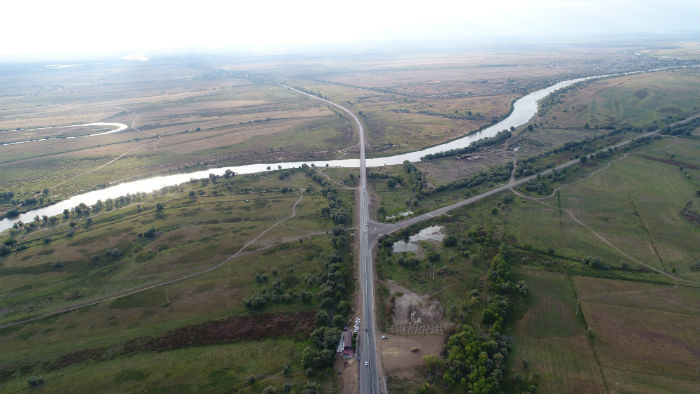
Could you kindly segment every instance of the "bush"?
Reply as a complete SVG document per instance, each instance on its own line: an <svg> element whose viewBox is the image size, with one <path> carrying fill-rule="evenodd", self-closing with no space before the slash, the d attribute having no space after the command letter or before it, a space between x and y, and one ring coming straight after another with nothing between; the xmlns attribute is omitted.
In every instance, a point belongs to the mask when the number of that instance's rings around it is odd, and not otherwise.
<svg viewBox="0 0 700 394"><path fill-rule="evenodd" d="M265 387L262 392L264 394L273 394L277 393L277 389L274 385L270 385L266 387Z"/></svg>
<svg viewBox="0 0 700 394"><path fill-rule="evenodd" d="M36 387L44 384L44 378L42 377L30 376L27 380L29 386L32 387Z"/></svg>
<svg viewBox="0 0 700 394"><path fill-rule="evenodd" d="M19 216L20 212L16 209L12 209L6 213L6 217L9 218L14 218L18 216Z"/></svg>
<svg viewBox="0 0 700 394"><path fill-rule="evenodd" d="M443 245L446 247L451 247L456 246L458 238L453 235L449 235L443 239Z"/></svg>

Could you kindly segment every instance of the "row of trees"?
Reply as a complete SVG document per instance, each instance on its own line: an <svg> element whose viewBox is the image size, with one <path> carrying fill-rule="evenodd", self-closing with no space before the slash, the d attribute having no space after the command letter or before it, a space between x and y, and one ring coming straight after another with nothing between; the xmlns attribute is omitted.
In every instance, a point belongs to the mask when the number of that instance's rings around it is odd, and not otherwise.
<svg viewBox="0 0 700 394"><path fill-rule="evenodd" d="M625 133L643 133L645 128L625 125L614 128L611 132L593 137L589 137L583 140L567 142L561 146L526 159L519 160L515 174L516 177L520 177L532 175L546 169L553 168L555 164L553 160L546 160L547 164L538 164L547 158L559 154L564 153L571 159L591 155L590 159L603 159L606 154L612 154L616 149L609 149L605 152L599 152L594 155L592 153L611 143L610 137Z"/></svg>
<svg viewBox="0 0 700 394"><path fill-rule="evenodd" d="M512 137L512 132L508 130L504 130L491 137L487 137L477 141L473 142L467 147L450 150L427 155L421 158L423 160L434 160L464 154L472 153L486 146L495 145L503 142Z"/></svg>
<svg viewBox="0 0 700 394"><path fill-rule="evenodd" d="M335 359L335 352L341 333L341 329L347 320L347 316L350 310L350 304L346 301L348 280L347 275L348 257L352 255L350 248L350 241L344 225L351 219L339 196L338 192L327 179L317 172L315 168L303 165L302 169L307 176L322 187L321 192L327 199L329 204L327 208L322 209L321 216L330 217L337 226L334 228L332 241L333 251L326 259L324 264L325 270L320 272L318 276L306 286L311 286L317 284L319 289L318 296L321 301L321 308L316 317L317 328L311 333L312 345L305 348L302 354L302 364L308 377L313 375L315 371L324 370L332 366Z"/></svg>
<svg viewBox="0 0 700 394"><path fill-rule="evenodd" d="M503 182L508 180L513 167L513 163L508 163L504 165L489 168L488 171L482 171L472 176L456 180L446 184L441 185L431 190L424 190L422 194L425 196L445 191L458 190L458 189L475 187L490 182Z"/></svg>
<svg viewBox="0 0 700 394"><path fill-rule="evenodd" d="M321 193L328 201L328 207L321 208L321 216L329 218L337 225L344 225L348 223L350 219L350 217L342 201L338 196L338 191L332 185L330 181L318 173L314 167L310 167L305 164L301 167L305 171L305 175L321 186L322 186Z"/></svg>
<svg viewBox="0 0 700 394"><path fill-rule="evenodd" d="M351 259L350 242L345 227L339 226L333 230L334 237L332 243L334 250L326 260L324 266L325 270L321 271L316 278L319 290L318 296L321 301L321 308L316 317L317 328L311 333L312 345L305 348L302 357L302 363L307 375L311 375L317 370L324 370L332 365L335 358L335 351L341 334L341 330L347 320L351 307L347 299L347 290L348 281L347 268Z"/></svg>
<svg viewBox="0 0 700 394"><path fill-rule="evenodd" d="M663 128L660 133L666 135L691 135L692 131L700 127L700 118L696 118L690 121L681 124L677 124L672 126L670 125Z"/></svg>

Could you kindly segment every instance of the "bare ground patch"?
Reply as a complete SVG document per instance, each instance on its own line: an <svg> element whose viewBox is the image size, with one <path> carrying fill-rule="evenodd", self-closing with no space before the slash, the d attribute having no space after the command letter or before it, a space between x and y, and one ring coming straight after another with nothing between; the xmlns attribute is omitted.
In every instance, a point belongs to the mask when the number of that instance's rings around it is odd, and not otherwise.
<svg viewBox="0 0 700 394"><path fill-rule="evenodd" d="M451 323L447 323L443 321L444 310L440 302L428 295L419 295L399 285L392 281L387 281L387 286L391 293L389 304L393 304L392 325L388 328L388 332L395 335L442 335L445 330L451 326Z"/></svg>
<svg viewBox="0 0 700 394"><path fill-rule="evenodd" d="M385 340L379 340L379 348L382 360L382 366L386 376L403 379L411 378L417 373L419 369L425 365L423 357L429 355L433 355L440 356L444 346L444 337L441 335L397 336L390 336Z"/></svg>

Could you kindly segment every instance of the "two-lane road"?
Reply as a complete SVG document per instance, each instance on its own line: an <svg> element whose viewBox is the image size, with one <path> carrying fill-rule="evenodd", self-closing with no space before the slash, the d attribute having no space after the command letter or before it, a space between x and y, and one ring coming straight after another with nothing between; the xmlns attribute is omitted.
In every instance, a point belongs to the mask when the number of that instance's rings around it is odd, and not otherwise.
<svg viewBox="0 0 700 394"><path fill-rule="evenodd" d="M361 326L359 336L359 354L361 359L359 369L359 382L358 391L362 394L376 394L380 393L378 380L374 307L374 281L371 248L378 237L372 236L372 245L370 241L368 228L369 220L369 206L366 177L365 142L364 127L355 114L346 108L330 101L284 85L279 85L325 103L343 111L351 117L357 126L360 145L360 186L357 192L359 221L359 259L358 264L362 298Z"/></svg>
<svg viewBox="0 0 700 394"><path fill-rule="evenodd" d="M560 170L579 163L581 159L574 159L536 174L516 179L511 179L510 182L453 204L395 223L378 223L369 219L369 206L366 179L364 128L358 118L350 111L344 107L327 100L308 94L293 88L281 85L289 89L338 108L350 115L357 126L360 142L360 187L357 193L358 200L360 248L359 259L359 271L362 295L362 320L359 338L359 353L361 358L358 390L360 394L372 394L380 392L377 365L374 304L374 281L371 249L380 237L434 217L440 216L450 211L476 202L525 183L539 176L547 175L555 169ZM610 148L620 148L638 139L657 134L661 130L654 130L604 148L599 151L605 151ZM698 117L697 115L672 124L674 125L687 122Z"/></svg>

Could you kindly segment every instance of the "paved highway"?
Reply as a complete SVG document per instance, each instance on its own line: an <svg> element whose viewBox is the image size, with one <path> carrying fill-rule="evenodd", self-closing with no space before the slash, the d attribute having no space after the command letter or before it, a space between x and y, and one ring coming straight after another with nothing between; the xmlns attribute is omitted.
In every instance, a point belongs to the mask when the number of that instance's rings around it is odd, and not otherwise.
<svg viewBox="0 0 700 394"><path fill-rule="evenodd" d="M369 220L369 202L366 183L365 137L363 125L353 112L344 107L332 102L281 84L281 86L320 101L337 108L348 114L356 124L360 142L360 185L357 195L358 199L359 227L358 226L360 244L359 257L359 275L362 294L362 303L361 322L359 336L359 354L361 359L359 369L359 380L358 391L362 394L380 394L377 365L374 305L374 287L373 266L371 249L378 236L373 232L371 245L368 228Z"/></svg>
<svg viewBox="0 0 700 394"><path fill-rule="evenodd" d="M369 220L369 206L366 182L364 128L358 118L350 111L344 107L330 101L317 97L287 86L281 85L289 89L326 103L340 109L350 115L357 125L360 142L360 187L358 191L359 231L360 241L359 268L362 296L361 326L359 336L359 354L361 358L359 369L359 383L358 390L360 394L371 394L380 393L377 365L374 304L374 285L373 266L371 250L380 237L434 217L442 215L457 208L471 204L498 193L523 184L539 176L543 176L552 173L553 169L560 170L578 163L581 159L574 159L542 172L516 180L512 180L507 184L500 186L458 202L396 223L381 223ZM640 135L636 137L604 148L599 151L604 151L610 148L620 148L638 139L656 134L661 130L655 130ZM698 117L697 115L675 123L673 125L687 122ZM382 391L385 391L385 385L381 384Z"/></svg>

